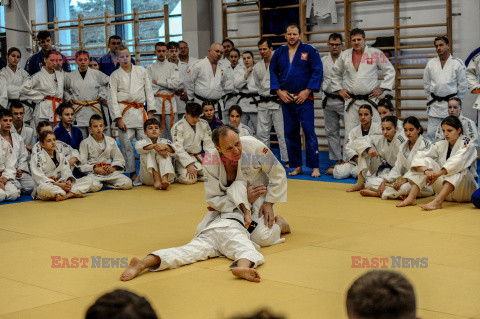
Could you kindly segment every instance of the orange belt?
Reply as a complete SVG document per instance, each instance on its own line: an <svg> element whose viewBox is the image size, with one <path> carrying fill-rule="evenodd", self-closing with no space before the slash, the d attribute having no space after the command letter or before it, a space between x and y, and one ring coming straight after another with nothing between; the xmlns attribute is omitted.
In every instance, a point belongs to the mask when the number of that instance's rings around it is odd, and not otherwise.
<svg viewBox="0 0 480 319"><path fill-rule="evenodd" d="M107 167L110 165L104 162L102 162L98 164L95 164L95 168L98 168Z"/></svg>
<svg viewBox="0 0 480 319"><path fill-rule="evenodd" d="M123 102L118 102L127 105L127 107L125 107L122 113L122 117L125 115L126 111L133 107L133 108L138 109L142 109L143 111L144 122L148 119L144 108L143 103L133 102L125 101L121 101Z"/></svg>
<svg viewBox="0 0 480 319"><path fill-rule="evenodd" d="M103 113L99 108L95 107L95 105L100 103L100 102L96 100L91 100L93 101L73 101L73 105L74 104L78 106L74 111L75 114L80 111L83 107L89 107L100 115L103 116Z"/></svg>
<svg viewBox="0 0 480 319"><path fill-rule="evenodd" d="M56 105L56 102L61 103L62 103L62 99L58 98L60 97L52 96L48 96L43 100L50 100L52 103L53 114L54 122L54 126L57 125Z"/></svg>
<svg viewBox="0 0 480 319"><path fill-rule="evenodd" d="M189 153L189 155L194 157L198 160L201 165L202 163L203 162L201 156L200 158L200 153Z"/></svg>
<svg viewBox="0 0 480 319"><path fill-rule="evenodd" d="M162 104L162 115L161 132L163 132L165 123L165 102L168 100L170 102L171 108L171 113L170 130L173 126L174 122L174 111L173 107L172 98L174 98L175 94L156 94L155 97L158 97L163 99Z"/></svg>
<svg viewBox="0 0 480 319"><path fill-rule="evenodd" d="M53 182L58 182L58 179L54 176L50 176L49 178L53 180L55 181Z"/></svg>

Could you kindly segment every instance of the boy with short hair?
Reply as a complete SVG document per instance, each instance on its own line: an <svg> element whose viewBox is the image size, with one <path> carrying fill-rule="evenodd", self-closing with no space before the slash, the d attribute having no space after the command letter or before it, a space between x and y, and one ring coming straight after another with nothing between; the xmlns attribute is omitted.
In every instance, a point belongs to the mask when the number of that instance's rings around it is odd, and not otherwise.
<svg viewBox="0 0 480 319"><path fill-rule="evenodd" d="M211 138L212 132L207 121L199 118L202 113L202 107L197 103L188 103L186 106L186 112L185 117L175 124L172 129L175 150L177 158L176 162L177 180L183 184L193 184L200 178L203 182L203 174L202 157L200 153L203 151L214 150L214 145Z"/></svg>
<svg viewBox="0 0 480 319"><path fill-rule="evenodd" d="M123 172L125 165L125 160L117 145L116 141L112 138L104 135L105 124L102 117L98 114L91 115L89 123L89 131L92 133L80 143L80 158L81 164L79 168L82 173L88 174L92 179L93 186L91 191L98 191L104 186L117 189L132 189L132 182Z"/></svg>
<svg viewBox="0 0 480 319"><path fill-rule="evenodd" d="M10 105L10 109L12 113L13 117L13 124L11 130L12 133L16 133L21 136L28 151L31 152L34 144L35 144L35 134L34 129L24 124L25 108L21 102L17 101L13 101Z"/></svg>
<svg viewBox="0 0 480 319"><path fill-rule="evenodd" d="M145 138L143 130L143 124L147 119L147 114L144 107L144 103L147 102L148 118L152 118L155 111L155 105L150 77L146 69L140 66L132 65L129 51L126 46L119 45L116 52L119 56L120 67L110 75L109 106L111 111L112 119L117 122L119 130L119 138L121 151L125 159L125 172L129 174L132 180L137 179L134 150L132 143L134 138L138 141Z"/></svg>
<svg viewBox="0 0 480 319"><path fill-rule="evenodd" d="M61 122L54 128L54 132L57 140L61 141L69 145L73 148L78 150L83 137L82 131L76 126L72 124L74 120L74 114L75 116L74 107L67 103L63 103L57 108L56 112Z"/></svg>
<svg viewBox="0 0 480 319"><path fill-rule="evenodd" d="M141 164L139 178L140 182L146 185L153 185L158 190L166 190L175 178L175 173L171 157L175 155L175 151L173 147L173 143L168 139L160 138L160 122L154 118L152 119L148 119L144 124L144 130L147 138L136 142L135 147L140 157L140 162Z"/></svg>

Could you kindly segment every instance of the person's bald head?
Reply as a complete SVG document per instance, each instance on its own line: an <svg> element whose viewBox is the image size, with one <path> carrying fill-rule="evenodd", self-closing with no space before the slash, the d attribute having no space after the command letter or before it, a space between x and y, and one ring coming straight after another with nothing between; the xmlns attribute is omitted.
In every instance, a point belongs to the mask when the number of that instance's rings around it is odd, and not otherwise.
<svg viewBox="0 0 480 319"><path fill-rule="evenodd" d="M220 60L222 56L224 51L223 46L219 43L213 43L208 51L209 53L209 58L210 62L215 63L216 63Z"/></svg>

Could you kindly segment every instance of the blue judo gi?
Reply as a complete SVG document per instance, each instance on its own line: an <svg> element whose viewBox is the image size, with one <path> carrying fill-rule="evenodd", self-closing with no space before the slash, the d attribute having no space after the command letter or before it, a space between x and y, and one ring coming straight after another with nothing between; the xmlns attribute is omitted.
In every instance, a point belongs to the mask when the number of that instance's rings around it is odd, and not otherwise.
<svg viewBox="0 0 480 319"><path fill-rule="evenodd" d="M61 141L69 145L73 148L78 150L81 142L83 140L83 136L81 131L78 127L73 125L71 126L71 130L72 136L70 136L70 135L64 126L60 123L54 129L54 133L56 137L56 139Z"/></svg>
<svg viewBox="0 0 480 319"><path fill-rule="evenodd" d="M214 117L211 123L209 123L211 130L212 132L215 129L224 125L225 124L214 115ZM202 114L201 118L206 120L208 122L205 118L204 114L203 116Z"/></svg>
<svg viewBox="0 0 480 319"><path fill-rule="evenodd" d="M108 76L109 76L116 70L120 67L120 63L117 63L117 65L114 64L112 56L109 52L103 56L97 59L97 61L99 65L99 70L106 74ZM131 58L131 59L132 64L136 64L133 58Z"/></svg>
<svg viewBox="0 0 480 319"><path fill-rule="evenodd" d="M36 73L40 71L41 69L45 64L43 51L41 49L41 51L33 55L29 58L28 59L25 66L25 69L30 76L32 76ZM68 60L66 56L62 54L62 61L63 59L62 69L66 72L71 72L71 69Z"/></svg>
<svg viewBox="0 0 480 319"><path fill-rule="evenodd" d="M301 167L303 163L302 161L300 127L300 123L305 134L306 148L306 166L312 168L319 168L318 143L314 125L314 109L313 92L319 92L321 87L323 76L323 66L318 51L311 45L300 42L291 64L290 62L288 45L284 45L275 51L270 63L270 87L272 94L276 94L275 90L280 89L287 91L294 96L303 90L308 89L312 90L310 97L302 104L296 104L295 102L287 103L281 102L283 113L285 135L290 167Z"/></svg>

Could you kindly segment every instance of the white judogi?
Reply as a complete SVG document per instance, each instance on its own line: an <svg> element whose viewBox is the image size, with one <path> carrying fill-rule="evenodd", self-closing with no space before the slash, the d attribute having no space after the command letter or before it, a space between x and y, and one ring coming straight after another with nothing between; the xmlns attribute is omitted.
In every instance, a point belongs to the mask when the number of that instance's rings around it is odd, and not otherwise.
<svg viewBox="0 0 480 319"><path fill-rule="evenodd" d="M257 96L258 92L253 75L253 70L245 80L245 75L247 71L246 67L237 65L234 71L234 80L233 84L235 89L238 90L238 96L234 102L236 104L240 106L243 112L243 115L241 120L245 125L249 126L252 130L256 130L258 125L257 117L258 113L258 103L259 97ZM245 95L247 95L254 95L251 97Z"/></svg>
<svg viewBox="0 0 480 319"><path fill-rule="evenodd" d="M162 177L167 174L168 183L173 183L175 180L175 169L174 169L172 157L176 155L174 145L170 140L159 137L155 143L148 137L140 141L136 141L135 148L140 157L140 168L139 179L142 184L150 186L154 184L154 180L152 170L154 170ZM169 145L173 149L174 153L167 152L167 158L163 158L155 149L145 150L143 148L150 145L160 143Z"/></svg>
<svg viewBox="0 0 480 319"><path fill-rule="evenodd" d="M469 90L473 92L475 90L479 90L480 88L480 55L478 52L470 61L467 68L466 69L466 78L469 84ZM480 96L478 95L477 94L477 98L473 106L473 108L477 110L480 109Z"/></svg>
<svg viewBox="0 0 480 319"><path fill-rule="evenodd" d="M340 129L341 121L344 121L344 114L345 102L338 94L333 92L332 85L332 77L333 69L335 64L330 53L322 58L323 71L322 94L322 104L324 111L324 119L326 135L329 149L329 159L332 160L337 161L342 159L341 147L342 143L340 136ZM325 92L339 97L341 99L333 98L327 98ZM345 146L348 135L345 133L344 144Z"/></svg>
<svg viewBox="0 0 480 319"><path fill-rule="evenodd" d="M0 81L0 108L4 108L7 109L8 107L8 98L7 87L4 81Z"/></svg>
<svg viewBox="0 0 480 319"><path fill-rule="evenodd" d="M221 119L221 103L218 102L221 99L225 92L233 91L233 87L230 86L227 75L227 68L221 64L217 64L215 75L213 72L212 65L207 57L195 62L188 70L184 82L188 97L189 100L196 100L194 101L202 105L203 100L210 100L214 103L214 107L217 113L217 117Z"/></svg>
<svg viewBox="0 0 480 319"><path fill-rule="evenodd" d="M47 152L43 148L39 151L32 155L30 166L35 185L35 189L31 196L35 199L48 200L54 200L57 194L63 196L67 193L61 188L53 184L55 182L65 182L69 180L73 183L70 192L77 194L82 194L91 190L92 186L92 181L90 177L84 177L80 179L75 179L72 174L70 167L66 158L61 152L55 152L59 165L57 167Z"/></svg>
<svg viewBox="0 0 480 319"><path fill-rule="evenodd" d="M29 194L33 191L34 185L33 179L30 174L28 159L29 155L22 138L19 134L10 132L11 133L12 147L16 158L15 169L22 171L22 176L18 179L15 175L15 186L24 194ZM8 143L9 142L0 135L0 139Z"/></svg>
<svg viewBox="0 0 480 319"><path fill-rule="evenodd" d="M184 184L194 184L198 179L204 175L203 166L201 161L200 153L202 150L202 141L203 143L203 150L208 152L215 148L211 138L212 138L212 133L207 121L202 119L199 120L194 128L188 123L185 117L173 125L172 132L175 152L177 157L176 162L177 182ZM197 171L197 179L190 179L187 175L187 166L193 163Z"/></svg>
<svg viewBox="0 0 480 319"><path fill-rule="evenodd" d="M170 130L176 120L177 106L175 96L175 91L178 90L181 84L180 80L179 69L177 65L166 60L162 62L157 60L146 68L153 82L155 80L157 84L152 83L152 87L154 96L156 110L154 116L158 119L161 124L161 136L171 140L171 135Z"/></svg>
<svg viewBox="0 0 480 319"><path fill-rule="evenodd" d="M53 74L48 73L44 67L39 72L35 73L32 77L23 83L20 92L20 100L30 100L36 103L34 114L35 123L45 120L52 122L54 126L57 125L57 115L54 113L63 99L64 89L64 80L65 72L60 72L55 70Z"/></svg>
<svg viewBox="0 0 480 319"><path fill-rule="evenodd" d="M401 136L401 134L397 132L390 143L383 135L368 135L356 140L353 145L358 155L358 175L362 174L365 179L365 188L367 189L376 191L396 162L399 151L400 145L405 142L405 138ZM380 157L372 158L368 155L367 148L374 148L379 156ZM373 176L367 177L368 171Z"/></svg>
<svg viewBox="0 0 480 319"><path fill-rule="evenodd" d="M108 122L101 105L97 100L99 98L107 99L106 91L105 89L108 85L109 81L109 77L102 72L97 70L88 68L83 79L78 69L66 74L65 79L65 91L64 96L66 101L72 100L75 114L76 125L81 129L84 139L89 135L89 121L92 115L97 114L102 116Z"/></svg>
<svg viewBox="0 0 480 319"><path fill-rule="evenodd" d="M423 80L425 93L429 102L433 99L432 93L439 97L444 97L455 94L462 100L465 98L468 88L468 84L465 73L465 65L461 59L455 58L450 55L442 68L441 62L438 56L429 60L424 70ZM436 130L443 119L448 116L448 101L435 101L427 107L428 122L426 139L434 143Z"/></svg>
<svg viewBox="0 0 480 319"><path fill-rule="evenodd" d="M284 130L283 113L276 96L270 94L270 78L269 65L267 68L263 59L255 64L253 71L253 76L261 101L258 107L258 116L256 132L256 137L268 147L270 147L270 134L272 126L274 126L279 145L282 162L288 162L288 155L285 138Z"/></svg>
<svg viewBox="0 0 480 319"><path fill-rule="evenodd" d="M177 66L179 70L179 78L180 84L176 91L175 100L176 100L177 112L177 116L176 120L179 121L178 120L182 119L186 112L185 110L186 104L183 100L180 99L180 93L181 93L186 90L185 89L185 78L187 74L188 68L194 64L198 59L197 58L189 57L189 59L188 63L180 61L178 62ZM193 96L192 98L188 97L189 99L193 99Z"/></svg>
<svg viewBox="0 0 480 319"><path fill-rule="evenodd" d="M394 166L385 177L388 182L393 185L396 181L402 178L410 169L413 160L418 152L427 150L430 146L430 142L421 135L420 135L410 151L409 142L408 139L400 145L396 162ZM403 184L398 191L387 185L382 195L382 199L394 199L404 195L408 195L411 189L411 185L408 183ZM425 186L418 195L418 197L426 197L434 195L433 189L429 186Z"/></svg>
<svg viewBox="0 0 480 319"><path fill-rule="evenodd" d="M104 135L104 139L102 143L96 142L92 135L90 135L80 143L80 158L81 164L79 168L83 173L87 174L92 180L93 187L92 191L94 192L99 190L104 186L117 189L132 189L132 180L123 174L123 170L125 166L125 161L117 145L116 141L112 138ZM94 167L103 163L118 167L116 171L108 175L101 175L94 173Z"/></svg>
<svg viewBox="0 0 480 319"><path fill-rule="evenodd" d="M68 161L74 157L78 160L77 161L75 165L71 167L72 171L80 162L79 163L80 156L79 151L73 148L69 145L59 140L57 140L56 151L58 153L62 153L63 155L66 159ZM40 142L37 142L33 147L31 157L32 157L37 153L41 152L43 149L40 144Z"/></svg>
<svg viewBox="0 0 480 319"><path fill-rule="evenodd" d="M461 121L463 130L462 129L462 134L469 138L474 144L476 148L477 147L479 146L479 138L478 133L475 122L472 120L466 117L461 114L459 117L460 121ZM441 125L439 125L436 131L435 136L436 141L443 140L444 138L443 131Z"/></svg>
<svg viewBox="0 0 480 319"><path fill-rule="evenodd" d="M33 128L23 125L22 128L21 132L19 135L21 136L25 146L33 146L35 143L35 133ZM19 134L18 132L14 126L12 125L10 132Z"/></svg>
<svg viewBox="0 0 480 319"><path fill-rule="evenodd" d="M16 172L15 165L17 160L13 149L9 143L3 139L0 139L0 176L4 177L8 180L5 186L5 190L0 188L0 202L6 201L15 201L20 195L20 191L15 185Z"/></svg>
<svg viewBox="0 0 480 319"><path fill-rule="evenodd" d="M109 103L112 119L116 120L122 118L127 127L126 131L119 130L119 138L121 150L126 162L125 173L135 173L135 160L134 151L132 143L134 138L138 141L145 138L143 124L147 118L146 112L143 105L147 101L147 111L155 111L155 103L151 84L152 84L150 77L146 69L140 66L133 65L130 73L125 72L121 67L112 73L110 77ZM132 102L137 103L138 108L134 107L130 107L120 102Z"/></svg>
<svg viewBox="0 0 480 319"><path fill-rule="evenodd" d="M363 137L362 127L360 125L353 128L350 132L348 136L347 142L345 145L343 155L343 159L346 163L339 164L334 167L333 176L336 179L345 179L350 177L354 178L358 178L358 169L357 164L353 158L358 155L354 147L355 141ZM375 135L382 135L381 127L379 123L372 122L369 130L366 135L372 136Z"/></svg>
<svg viewBox="0 0 480 319"><path fill-rule="evenodd" d="M252 133L251 128L246 125L242 123L240 123L240 124L237 128L239 131L239 135L240 137L245 136L253 136L253 131Z"/></svg>
<svg viewBox="0 0 480 319"><path fill-rule="evenodd" d="M287 182L285 170L272 153L265 145L253 137L241 137L242 149L242 155L238 165L236 178L234 183L228 187L226 171L219 154L216 150L205 154L204 161L207 178L205 185L205 196L207 203L211 208L204 219L197 228L197 234L209 226L210 222L216 219L219 215L223 218L235 218L241 204L251 211L252 220L259 224L251 234L251 240L262 247L284 242L285 238L280 238L281 234L280 228L276 223L269 229L264 222L264 216L259 217L258 213L264 202L276 203L287 202ZM251 186L262 184L268 188L266 194L259 198L252 204L248 203L246 184L249 180ZM243 218L239 219L243 222Z"/></svg>
<svg viewBox="0 0 480 319"><path fill-rule="evenodd" d="M357 71L354 66L352 60L352 48L343 51L335 64L332 75L332 93L345 88L349 93L357 95L367 95L378 86L384 90L392 90L395 79L395 69L383 52L375 48L365 46L363 55ZM345 129L345 133L347 136L352 128L360 124L358 117L358 112L360 105L365 104L367 100L357 100L348 107L352 100L347 100L345 103L346 110L344 115ZM382 70L384 78L379 86L378 84L378 69ZM377 112L374 111L375 118L378 117Z"/></svg>
<svg viewBox="0 0 480 319"><path fill-rule="evenodd" d="M4 81L6 87L6 91L8 100L20 100L20 91L22 86L30 77L28 73L24 69L17 67L15 72L8 66L0 70L0 82ZM33 108L25 105L24 109L25 113L24 118L24 122L31 123L33 116ZM1 104L3 105L3 101Z"/></svg>
<svg viewBox="0 0 480 319"><path fill-rule="evenodd" d="M445 140L439 141L435 143L427 150L418 153L412 162L411 170L404 176L421 189L426 185L426 176L423 171L419 172L413 169L423 166L436 172L442 168L446 168L447 174L439 177L432 186L436 193L440 192L445 182L449 182L454 186L454 190L447 196L446 201L470 202L472 193L478 188L476 166L477 152L474 144L468 137L461 135L456 142L451 151L450 157L447 160L447 155L449 147L449 142Z"/></svg>

